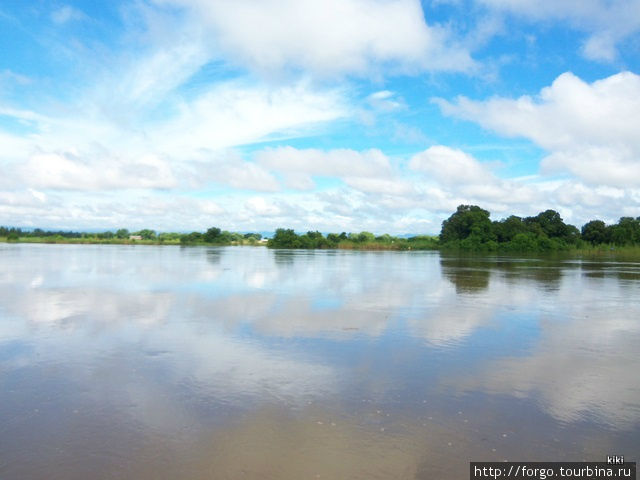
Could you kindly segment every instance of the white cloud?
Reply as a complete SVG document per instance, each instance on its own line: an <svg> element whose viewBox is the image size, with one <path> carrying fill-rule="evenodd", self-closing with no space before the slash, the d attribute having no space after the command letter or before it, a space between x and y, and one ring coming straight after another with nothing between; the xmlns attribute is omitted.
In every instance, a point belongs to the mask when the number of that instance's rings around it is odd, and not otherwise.
<svg viewBox="0 0 640 480"><path fill-rule="evenodd" d="M374 149L362 152L348 149L338 149L327 151L315 149L297 149L290 147L280 147L261 151L256 154L256 159L259 164L267 168L284 175L289 186L294 187L310 188L314 185L311 176L320 176L344 178L349 177L353 182L357 178L386 178L392 175L392 168L388 157L379 150Z"/></svg>
<svg viewBox="0 0 640 480"><path fill-rule="evenodd" d="M395 142L422 145L429 143L429 141L427 137L421 129L404 123L395 121L393 125L394 130L392 138Z"/></svg>
<svg viewBox="0 0 640 480"><path fill-rule="evenodd" d="M179 114L149 134L157 144L162 146L163 151L182 156L187 152L202 149L215 150L275 138L289 138L307 134L312 126L318 129L319 125L349 116L349 112L342 95L337 91L318 92L303 83L287 87L248 86L235 82L230 82L217 85L191 102L183 102L178 105Z"/></svg>
<svg viewBox="0 0 640 480"><path fill-rule="evenodd" d="M325 231L352 231L437 233L441 222L460 204L476 204L488 209L495 220L511 214L526 216L551 208L558 210L566 221L579 226L596 217L612 223L621 215L634 215L640 203L640 189L588 184L577 180L550 180L535 176L518 179L501 179L485 164L463 151L438 144L406 160L391 159L379 151L297 149L290 147L258 151L251 162L236 154L200 158L195 164L180 162L167 171L148 169L157 158L100 164L87 161L74 153L34 155L22 170L8 170L8 190L0 193L0 224L65 228L113 228L121 226L147 227L163 230L202 230L214 223L230 230L267 230L285 226L305 231L313 227ZM281 192L281 181L313 182L317 176L336 181L319 192ZM214 201L207 198L191 198L180 189L207 188L212 182L230 186L235 189ZM110 191L119 190L117 198L95 190ZM411 171L420 171L426 175L416 176ZM258 190L267 193L256 197Z"/></svg>
<svg viewBox="0 0 640 480"><path fill-rule="evenodd" d="M280 183L273 174L263 167L253 162L245 160L232 152L226 152L222 155L206 156L200 161L185 165L185 176L189 181L189 186L194 187L206 186L212 182L230 186L236 189L264 192L275 192L281 190Z"/></svg>
<svg viewBox="0 0 640 480"><path fill-rule="evenodd" d="M0 106L0 115L10 117L18 121L23 123L34 122L43 122L48 121L46 117L33 111L25 109L19 109L2 106Z"/></svg>
<svg viewBox="0 0 640 480"><path fill-rule="evenodd" d="M258 215L271 216L277 216L282 213L282 209L272 202L262 197L252 197L245 202L245 207L251 212Z"/></svg>
<svg viewBox="0 0 640 480"><path fill-rule="evenodd" d="M183 6L193 10L196 22L206 22L212 34L211 41L220 47L230 61L263 72L275 72L287 69L311 71L321 75L359 74L366 75L383 67L400 71L438 70L465 71L473 68L473 62L466 51L453 44L444 28L427 25L420 2L416 0L269 0L262 1L242 0L212 2L204 0L157 0L157 3Z"/></svg>
<svg viewBox="0 0 640 480"><path fill-rule="evenodd" d="M89 161L78 158L71 154L50 154L34 154L24 163L18 166L16 170L23 185L44 189L81 190L93 191L97 190L131 188L171 188L176 186L176 181L168 164L154 155L148 155L125 162L119 160L106 159L102 162L93 160Z"/></svg>
<svg viewBox="0 0 640 480"><path fill-rule="evenodd" d="M276 191L280 189L278 182L270 173L255 164L248 162L241 162L243 163L227 167L221 172L230 186L237 188L258 191Z"/></svg>
<svg viewBox="0 0 640 480"><path fill-rule="evenodd" d="M569 72L558 77L551 86L544 88L537 97L524 96L517 99L495 98L484 101L475 101L459 96L454 103L439 99L435 100L445 114L456 116L474 121L487 128L507 136L521 136L529 139L549 152L549 156L542 161L543 172L566 171L591 184L625 187L640 186L640 137L637 126L640 122L640 76L630 72L623 72L589 84Z"/></svg>
<svg viewBox="0 0 640 480"><path fill-rule="evenodd" d="M134 59L124 63L123 70L114 72L116 78L107 77L106 82L102 82L92 94L101 96L104 101L114 110L124 107L130 109L134 106L136 112L143 107L160 103L165 100L167 95L186 81L193 75L209 60L210 54L202 44L196 32L182 33L177 39L175 34L171 36L164 42L158 44L154 50L143 55L136 55Z"/></svg>
<svg viewBox="0 0 640 480"><path fill-rule="evenodd" d="M296 149L292 147L267 148L255 155L261 164L273 169L289 172L304 173L312 175L337 176L344 176L348 175L366 177L388 175L391 171L391 166L388 157L379 150L375 149L362 152L349 149L337 149L326 151L315 149Z"/></svg>
<svg viewBox="0 0 640 480"><path fill-rule="evenodd" d="M33 81L30 77L14 72L8 69L0 71L0 94L4 93L2 90L8 86L15 85L22 85L22 86L30 84Z"/></svg>
<svg viewBox="0 0 640 480"><path fill-rule="evenodd" d="M437 145L431 147L424 151L417 154L412 157L409 163L409 167L416 171L427 173L433 178L446 185L463 185L484 183L489 182L493 183L497 180L492 173L472 156L460 150L441 145Z"/></svg>
<svg viewBox="0 0 640 480"><path fill-rule="evenodd" d="M614 61L618 55L617 44L640 32L640 0L566 0L559 2L555 0L478 0L479 3L499 12L507 12L536 21L564 21L576 28L585 32L589 35L583 47L583 54L591 60Z"/></svg>
<svg viewBox="0 0 640 480"><path fill-rule="evenodd" d="M44 207L47 203L48 197L42 192L32 189L18 192L12 191L0 191L0 209L10 207L15 207L15 206L27 208L32 207Z"/></svg>
<svg viewBox="0 0 640 480"><path fill-rule="evenodd" d="M30 189L22 191L0 191L0 225L76 230L81 229L114 229L124 227L133 229L150 228L162 231L180 231L195 230L202 231L215 223L222 224L229 221L225 207L218 202L207 198L194 198L184 195L157 191L123 190L116 196L93 192L71 191L46 193Z"/></svg>
<svg viewBox="0 0 640 480"><path fill-rule="evenodd" d="M65 5L51 12L51 18L54 23L59 24L63 24L67 23L71 21L77 21L86 19L87 17L83 12L75 8L68 5Z"/></svg>
<svg viewBox="0 0 640 480"><path fill-rule="evenodd" d="M403 99L398 97L394 92L387 90L381 90L373 93L366 97L366 101L373 109L385 112L390 112L402 109L407 108L406 104Z"/></svg>
<svg viewBox="0 0 640 480"><path fill-rule="evenodd" d="M238 188L272 191L280 189L277 180L260 165L238 159L225 159L223 154L227 147L253 143L272 138L288 138L308 134L310 127L317 133L321 124L349 115L342 94L336 91L318 93L302 82L288 87L255 86L234 82L216 84L191 101L182 100L176 115L157 120L153 124L136 122L137 128L132 129L128 122L118 123L117 118L101 115L100 98L90 100L88 114L81 113L87 106L87 99L77 105L70 104L65 115L45 115L31 110L0 107L0 113L22 123L27 123L35 132L27 135L0 131L0 141L3 146L0 156L7 174L0 176L0 187L87 190L106 190L128 188L175 188L190 178L192 184L199 185L207 181L216 181ZM139 100L137 96L126 101L134 112Z"/></svg>
<svg viewBox="0 0 640 480"><path fill-rule="evenodd" d="M585 57L594 60L601 60L609 62L613 62L617 56L617 51L615 43L615 40L611 34L603 33L602 34L594 35L587 39L583 46L583 53Z"/></svg>
<svg viewBox="0 0 640 480"><path fill-rule="evenodd" d="M412 185L408 180L394 179L363 178L359 177L346 177L345 180L346 184L359 191L366 193L389 195L399 195L411 193L413 189Z"/></svg>
<svg viewBox="0 0 640 480"><path fill-rule="evenodd" d="M405 160L409 169L426 174L418 177L398 167L403 162L398 159L393 161L380 152L376 152L377 162L370 162L366 152L346 150L321 151L312 149L300 150L291 147L265 150L256 154L257 161L275 175L296 174L313 181L311 177L320 175L342 180L346 187L334 187L314 196L297 196L293 202L302 210L296 216L296 224L308 229L320 222L328 230L343 230L348 227L357 230L367 229L378 232L418 232L428 224L430 233L437 233L441 220L452 212L460 204L477 204L491 211L495 220L511 214L526 216L534 215L551 207L561 212L565 220L579 226L596 217L611 222L639 205L640 190L588 184L575 179L551 180L538 176L524 177L520 179L503 179L494 174L495 163L482 163L466 152L438 144ZM350 175L349 159L361 175ZM315 213L319 211L323 212L320 220Z"/></svg>
<svg viewBox="0 0 640 480"><path fill-rule="evenodd" d="M305 173L291 172L283 173L285 185L289 188L297 190L311 190L315 188L315 184L311 176Z"/></svg>

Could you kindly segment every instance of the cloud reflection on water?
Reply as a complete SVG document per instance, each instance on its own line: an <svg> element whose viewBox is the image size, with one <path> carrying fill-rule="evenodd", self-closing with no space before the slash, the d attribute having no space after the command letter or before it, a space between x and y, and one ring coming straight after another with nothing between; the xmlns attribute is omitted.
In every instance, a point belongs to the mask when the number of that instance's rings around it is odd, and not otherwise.
<svg viewBox="0 0 640 480"><path fill-rule="evenodd" d="M194 395L232 403L249 398L301 403L314 396L337 396L358 374L354 366L315 355L315 341L343 342L347 348L364 338L379 341L394 335L393 350L400 352L413 341L421 341L424 349L448 350L470 365L466 372L441 372L439 383L454 392L475 391L533 399L552 416L567 423L592 416L605 423L626 429L638 423L639 380L629 373L640 368L634 348L640 335L640 304L627 293L638 265L602 269L593 264L533 260L441 258L432 253L362 252L291 252L260 249L208 249L62 247L55 256L38 246L19 246L0 277L0 343L28 339L40 358L68 368L105 361L112 351L124 351L135 364L152 363L161 373L161 389L188 384ZM473 349L483 337L500 334L506 324L513 328L512 345L494 346L479 354ZM143 398L147 379L142 378L130 395ZM410 382L399 371L380 384ZM297 340L292 348L277 345L278 339ZM358 377L358 381L374 384L381 379ZM145 352L165 352L150 360ZM155 379L148 391L159 388Z"/></svg>

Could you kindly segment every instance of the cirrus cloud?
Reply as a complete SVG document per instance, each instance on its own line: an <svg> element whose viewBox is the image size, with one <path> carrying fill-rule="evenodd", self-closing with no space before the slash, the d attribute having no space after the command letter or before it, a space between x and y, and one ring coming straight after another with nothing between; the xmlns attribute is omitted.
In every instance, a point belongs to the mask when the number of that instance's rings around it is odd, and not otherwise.
<svg viewBox="0 0 640 480"><path fill-rule="evenodd" d="M478 0L479 3L495 11L504 12L535 21L561 21L569 23L573 27L586 32L588 36L584 42L582 52L585 57L592 60L609 61L615 60L618 55L618 44L623 41L640 32L640 0L619 0L615 1L603 0L564 0L560 2L553 0Z"/></svg>

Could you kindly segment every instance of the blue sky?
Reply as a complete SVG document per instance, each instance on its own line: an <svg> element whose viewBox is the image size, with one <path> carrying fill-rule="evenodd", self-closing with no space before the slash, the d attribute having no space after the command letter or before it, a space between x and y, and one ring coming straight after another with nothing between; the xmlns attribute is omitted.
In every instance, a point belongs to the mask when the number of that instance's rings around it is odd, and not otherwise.
<svg viewBox="0 0 640 480"><path fill-rule="evenodd" d="M299 230L434 233L459 204L477 204L491 211L495 220L511 214L530 215L552 207L577 227L595 217L612 223L622 216L640 216L640 0L165 0L56 2L11 0L0 3L0 224L28 227L86 229L143 228L184 231L217 227L241 231L269 231L281 226Z"/></svg>

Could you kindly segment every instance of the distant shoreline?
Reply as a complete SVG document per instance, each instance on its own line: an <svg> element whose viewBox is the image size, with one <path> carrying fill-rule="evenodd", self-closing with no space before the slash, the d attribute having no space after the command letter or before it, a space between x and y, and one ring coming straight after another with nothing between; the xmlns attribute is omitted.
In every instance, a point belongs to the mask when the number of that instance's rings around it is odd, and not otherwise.
<svg viewBox="0 0 640 480"><path fill-rule="evenodd" d="M447 254L466 256L474 256L478 255L487 256L505 255L544 256L560 256L596 258L611 257L619 258L621 257L640 262L640 247L633 245L624 246L606 245L601 245L577 248L577 247L559 251L473 251L449 248L445 245L426 248L412 247L404 243L399 245L375 242L362 244L349 241L330 247L319 247L312 249L297 247L268 247L273 250L325 250L380 251L436 251ZM171 241L114 239L79 238L59 239L26 237L8 241L6 237L0 237L0 243L7 244L39 244L62 245L99 245L162 246L203 247L267 247L266 243L255 242L210 243L200 242L185 244L175 240Z"/></svg>
<svg viewBox="0 0 640 480"><path fill-rule="evenodd" d="M11 242L53 244L175 245L190 246L265 246L278 249L388 250L395 251L418 250L434 250L472 254L533 254L566 253L595 256L610 255L614 253L640 257L640 217L621 217L616 224L607 225L601 220L588 221L581 229L564 222L559 213L553 210L547 210L535 216L523 218L513 215L498 221L491 221L489 211L474 205L459 205L454 213L444 221L439 235L418 235L410 237L399 237L386 234L378 235L365 231L357 233L332 233L324 234L316 230L297 234L294 229L278 228L270 239L263 238L262 234L231 232L212 226L204 232L179 233L175 232L158 232L150 229L144 229L134 232L124 228L100 233L34 230L24 231L19 228L0 227L0 241Z"/></svg>

